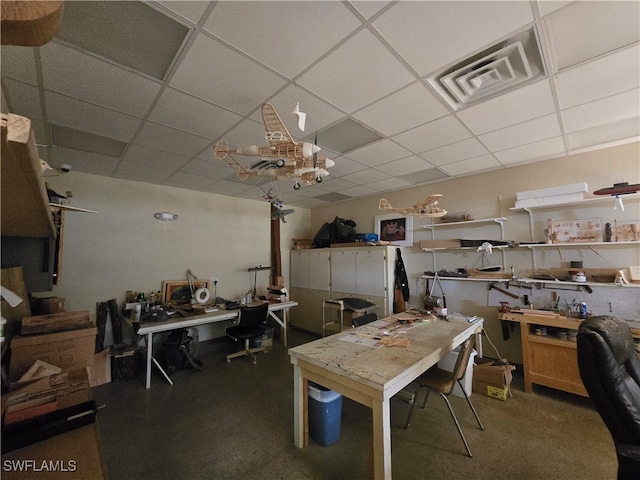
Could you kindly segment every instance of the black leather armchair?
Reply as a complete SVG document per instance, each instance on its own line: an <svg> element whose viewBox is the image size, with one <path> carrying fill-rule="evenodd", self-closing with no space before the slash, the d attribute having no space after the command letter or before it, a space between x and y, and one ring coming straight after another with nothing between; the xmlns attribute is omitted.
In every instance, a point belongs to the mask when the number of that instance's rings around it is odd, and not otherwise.
<svg viewBox="0 0 640 480"><path fill-rule="evenodd" d="M640 360L635 349L629 326L625 321L609 316L597 316L586 319L579 327L577 339L577 351L580 374L586 389L601 417L611 434L615 445L618 461L618 479L640 479Z"/></svg>

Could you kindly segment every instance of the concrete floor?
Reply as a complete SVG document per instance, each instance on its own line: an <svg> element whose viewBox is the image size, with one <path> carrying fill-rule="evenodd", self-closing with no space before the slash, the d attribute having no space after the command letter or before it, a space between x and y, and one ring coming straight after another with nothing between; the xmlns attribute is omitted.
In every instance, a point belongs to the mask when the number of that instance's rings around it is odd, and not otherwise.
<svg viewBox="0 0 640 480"><path fill-rule="evenodd" d="M326 448L311 440L308 448L301 450L293 445L293 369L286 350L278 339L267 354L259 353L257 366L244 357L225 364L225 355L236 348L231 344L217 341L200 343L198 357L205 363L202 371L182 370L173 374L171 387L155 370L150 390L145 390L143 372L134 380L110 383L92 389L96 401L107 406L98 413L98 423L106 465L111 479L239 479L363 479L369 477L371 458L371 414L369 409L348 399L343 399L340 440ZM463 398L450 397L474 456L469 459L442 398L431 396L425 410L416 408L409 430L402 429L409 407L405 400L394 398L391 411L393 476L397 479L460 478L487 479L594 479L615 478L617 465L611 437L588 399L537 386L532 395L523 392L521 376L516 372L513 387L514 396L505 402L475 394L471 398L486 429L481 432ZM290 347L312 340L313 336L294 330L290 334Z"/></svg>

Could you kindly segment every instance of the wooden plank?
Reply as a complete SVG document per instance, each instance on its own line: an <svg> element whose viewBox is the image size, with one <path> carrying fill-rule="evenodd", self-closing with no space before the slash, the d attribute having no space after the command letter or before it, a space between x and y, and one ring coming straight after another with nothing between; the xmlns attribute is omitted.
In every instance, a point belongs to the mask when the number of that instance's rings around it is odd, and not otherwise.
<svg viewBox="0 0 640 480"><path fill-rule="evenodd" d="M0 205L2 229L2 236L20 236L48 238L57 236L49 207L48 197L44 183L41 176L41 166L39 156L35 144L35 138L29 118L11 114L1 114L0 122L2 137L1 154L0 197L1 201Z"/></svg>
<svg viewBox="0 0 640 480"><path fill-rule="evenodd" d="M22 321L21 335L28 335L46 333L83 328L92 326L90 319L89 311L77 311L73 312L61 312L44 315L25 317Z"/></svg>
<svg viewBox="0 0 640 480"><path fill-rule="evenodd" d="M24 300L14 307L12 307L3 298L0 303L0 307L3 317L8 321L4 328L4 334L9 341L14 335L19 333L20 327L20 321L25 317L31 315L31 311L25 286L23 276L22 267L15 267L11 268L6 268L1 270L1 278L0 282L2 286L10 290Z"/></svg>

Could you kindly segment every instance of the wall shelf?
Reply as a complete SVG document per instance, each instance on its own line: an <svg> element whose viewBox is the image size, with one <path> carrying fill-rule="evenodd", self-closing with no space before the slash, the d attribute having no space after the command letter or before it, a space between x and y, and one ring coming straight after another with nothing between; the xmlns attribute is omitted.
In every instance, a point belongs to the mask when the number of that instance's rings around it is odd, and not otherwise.
<svg viewBox="0 0 640 480"><path fill-rule="evenodd" d="M462 226L466 225L488 223L497 223L501 224L507 221L509 219L502 217L498 218L493 218L473 220L457 222L453 222L432 224L422 225L422 228L429 229L452 227Z"/></svg>
<svg viewBox="0 0 640 480"><path fill-rule="evenodd" d="M525 211L531 213L532 210L537 210L559 208L570 206L588 206L593 203L610 202L613 204L612 196L607 195L607 196L590 197L582 200L557 204L545 205L539 205L527 207L512 207L508 209L511 211L517 212ZM626 194L622 196L625 199L636 199L640 198L637 193L633 194Z"/></svg>

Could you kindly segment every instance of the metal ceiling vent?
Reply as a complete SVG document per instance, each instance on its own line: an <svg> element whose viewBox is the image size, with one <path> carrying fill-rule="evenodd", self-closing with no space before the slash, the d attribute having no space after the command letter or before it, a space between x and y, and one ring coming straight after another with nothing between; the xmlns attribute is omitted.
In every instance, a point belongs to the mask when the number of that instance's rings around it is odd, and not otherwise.
<svg viewBox="0 0 640 480"><path fill-rule="evenodd" d="M427 80L438 92L456 111L475 103L508 92L544 75L544 70L538 42L533 28L501 42L434 75Z"/></svg>

